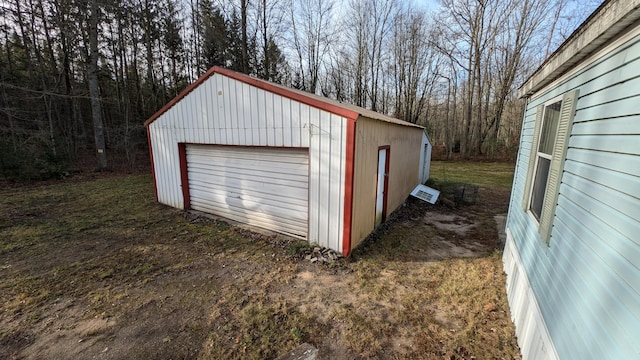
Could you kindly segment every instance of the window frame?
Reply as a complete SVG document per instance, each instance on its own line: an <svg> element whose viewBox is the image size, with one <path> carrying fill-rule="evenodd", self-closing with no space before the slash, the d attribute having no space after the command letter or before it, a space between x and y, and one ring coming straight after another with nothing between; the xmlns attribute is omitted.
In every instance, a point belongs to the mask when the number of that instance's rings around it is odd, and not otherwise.
<svg viewBox="0 0 640 360"><path fill-rule="evenodd" d="M541 152L539 148L542 140L542 135L545 123L545 117L548 107L560 101L560 113L558 116L560 117L563 104L564 104L564 94L555 97L545 102L542 106L542 111L537 139L537 144L532 144L535 148L535 160L532 174L530 174L531 178L531 183L528 189L524 190L528 192L528 201L526 205L526 210L528 214L539 226L542 218L542 209L544 206L544 198L548 189L549 181L549 170L547 173L547 178L545 181L545 190L543 196L543 201L539 219L538 219L531 209L531 205L533 201L533 194L539 163L539 158L542 157L550 161L550 165L553 160L553 149L551 154ZM560 119L558 119L558 127L560 124ZM557 133L557 128L555 130Z"/></svg>
<svg viewBox="0 0 640 360"><path fill-rule="evenodd" d="M551 233L554 223L555 214L564 167L564 162L566 158L571 130L576 111L576 105L579 93L579 89L573 89L551 99L536 107L533 134L527 167L525 187L523 193L522 209L532 219L538 230L541 239L546 245L550 246ZM544 117L547 107L561 100L555 137L555 141L552 145L549 168L541 208L539 220L530 209L533 196L533 192L540 154L549 155L545 153L540 153L539 149L544 122ZM542 158L549 159L547 155Z"/></svg>

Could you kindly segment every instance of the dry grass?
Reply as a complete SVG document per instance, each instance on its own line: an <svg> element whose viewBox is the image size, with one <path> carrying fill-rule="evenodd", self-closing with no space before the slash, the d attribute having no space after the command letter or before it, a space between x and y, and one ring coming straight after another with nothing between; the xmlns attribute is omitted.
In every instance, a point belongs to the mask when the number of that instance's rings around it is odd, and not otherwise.
<svg viewBox="0 0 640 360"><path fill-rule="evenodd" d="M322 358L424 358L479 359L519 357L504 293L504 280L492 214L507 211L509 166L493 165L492 174L503 171L505 179L485 181L483 165L468 164L459 167L447 162L447 180L475 182L483 186L479 194L486 202L460 208L425 205L412 200L348 259L323 267L301 260L299 255L304 246L286 239L254 234L217 221L195 217L153 202L151 176L132 176L0 191L0 358L145 358L258 359L272 358L306 341L318 346ZM463 215L478 225L463 238L422 221L430 212ZM473 250L474 257L456 258L451 248ZM432 174L439 179L438 167L443 164L434 164Z"/></svg>

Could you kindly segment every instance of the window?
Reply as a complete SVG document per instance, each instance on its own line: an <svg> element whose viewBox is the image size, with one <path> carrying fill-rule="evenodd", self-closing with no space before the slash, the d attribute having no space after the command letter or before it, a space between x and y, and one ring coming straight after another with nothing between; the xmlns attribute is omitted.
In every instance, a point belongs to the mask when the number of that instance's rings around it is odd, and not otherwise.
<svg viewBox="0 0 640 360"><path fill-rule="evenodd" d="M545 191L547 187L548 177L551 162L553 154L553 146L555 143L556 134L558 126L558 122L560 115L560 111L562 100L551 103L544 107L544 114L542 120L542 129L540 133L537 152L535 161L538 163L535 168L535 172L530 204L529 209L537 220L540 221Z"/></svg>
<svg viewBox="0 0 640 360"><path fill-rule="evenodd" d="M560 186L563 165L566 155L571 123L573 118L578 91L576 90L553 99L537 107L536 117L524 194L523 207L538 223L540 235L548 244L550 236Z"/></svg>

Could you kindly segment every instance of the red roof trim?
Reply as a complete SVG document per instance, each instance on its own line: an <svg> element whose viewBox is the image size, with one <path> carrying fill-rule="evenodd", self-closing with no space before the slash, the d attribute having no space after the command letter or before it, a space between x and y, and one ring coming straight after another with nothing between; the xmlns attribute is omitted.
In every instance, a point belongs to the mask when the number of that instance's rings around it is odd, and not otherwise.
<svg viewBox="0 0 640 360"><path fill-rule="evenodd" d="M163 114L176 104L183 98L197 87L203 82L215 73L216 67L213 67L204 74L198 78L195 82L191 84L177 95L176 97L171 100L166 104L146 121L145 121L144 125L147 126L154 121Z"/></svg>
<svg viewBox="0 0 640 360"><path fill-rule="evenodd" d="M276 85L266 81L233 71L216 66L214 66L205 73L159 110L146 121L143 125L147 126L158 118L206 80L213 75L217 73L242 82L259 88L297 101L349 119L357 119L360 114L351 110L328 103L313 97L304 95L281 86Z"/></svg>

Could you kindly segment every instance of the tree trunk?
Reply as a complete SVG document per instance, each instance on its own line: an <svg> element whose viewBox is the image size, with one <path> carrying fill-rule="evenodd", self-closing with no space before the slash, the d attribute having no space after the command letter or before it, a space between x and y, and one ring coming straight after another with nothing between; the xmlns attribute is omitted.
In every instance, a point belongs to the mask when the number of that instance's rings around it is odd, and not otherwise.
<svg viewBox="0 0 640 360"><path fill-rule="evenodd" d="M143 12L144 16L144 31L145 33L144 38L146 50L146 80L150 85L150 99L151 104L146 106L142 105L144 114L150 110L155 111L157 108L157 94L156 79L155 79L153 66L154 62L154 54L153 50L154 36L153 22L152 17L154 15L149 1L145 1Z"/></svg>
<svg viewBox="0 0 640 360"><path fill-rule="evenodd" d="M452 86L452 82L450 78L447 78L448 85L447 88L447 94L444 119L445 119L444 129L445 141L445 148L446 160L450 160L451 154L451 132L450 109L449 111ZM455 98L454 101L455 104Z"/></svg>
<svg viewBox="0 0 640 360"><path fill-rule="evenodd" d="M263 46L263 75L265 80L271 80L270 67L271 67L268 53L269 49L269 44L268 40L267 27L268 26L267 21L267 0L263 0L262 5L262 24ZM243 36L245 36L244 27L243 25ZM245 56L244 47L243 45L243 56Z"/></svg>
<svg viewBox="0 0 640 360"><path fill-rule="evenodd" d="M91 12L89 22L89 40L90 50L89 54L90 60L88 68L88 79L92 113L95 143L98 163L100 169L105 169L107 166L107 158L105 146L104 129L101 111L101 107L99 91L97 62L99 57L98 48L98 7L97 0L92 0L90 4L91 8Z"/></svg>
<svg viewBox="0 0 640 360"><path fill-rule="evenodd" d="M242 43L242 69L244 74L249 74L248 49L247 21L247 6L248 0L241 0L241 21Z"/></svg>

